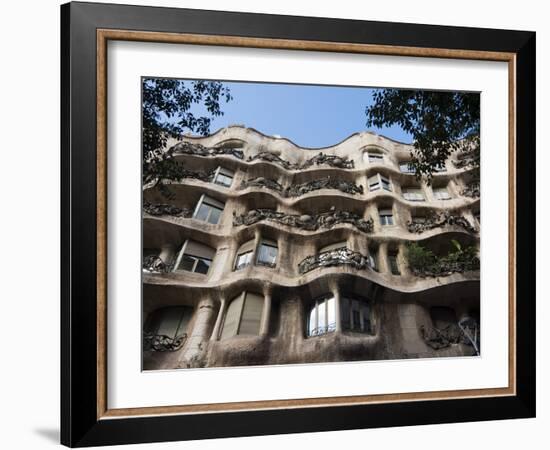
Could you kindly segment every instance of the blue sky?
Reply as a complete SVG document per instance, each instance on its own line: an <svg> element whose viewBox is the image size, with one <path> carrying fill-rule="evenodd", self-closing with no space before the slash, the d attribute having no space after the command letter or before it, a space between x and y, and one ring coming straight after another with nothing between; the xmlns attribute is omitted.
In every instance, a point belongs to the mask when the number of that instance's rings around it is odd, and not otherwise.
<svg viewBox="0 0 550 450"><path fill-rule="evenodd" d="M241 82L223 82L232 89L233 101L221 105L225 115L214 119L211 128L212 132L231 124L238 124L254 128L268 136L276 134L289 139L301 147L322 147L334 145L356 132L369 130L401 142L410 143L412 138L398 126L380 129L366 127L365 107L372 104L372 89L359 87L343 87Z"/></svg>

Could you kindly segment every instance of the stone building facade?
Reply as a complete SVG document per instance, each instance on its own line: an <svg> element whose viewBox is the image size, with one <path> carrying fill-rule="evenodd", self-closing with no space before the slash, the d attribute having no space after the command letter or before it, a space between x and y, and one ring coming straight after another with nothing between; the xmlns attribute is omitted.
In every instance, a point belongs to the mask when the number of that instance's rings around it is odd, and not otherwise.
<svg viewBox="0 0 550 450"><path fill-rule="evenodd" d="M186 137L168 142L167 150L184 167L182 179L168 183L169 198L150 185L143 188L143 370L203 367L461 356L480 354L479 303L480 293L479 262L477 256L465 263L457 254L467 248L479 250L480 209L479 190L467 165L461 164L461 155L453 154L429 184L416 178L409 167L411 147L368 132L354 134L336 146L320 149L301 148L284 138L268 136L248 127L230 126L207 137ZM429 252L430 260L447 262L427 268L410 267L410 246L414 242Z"/></svg>

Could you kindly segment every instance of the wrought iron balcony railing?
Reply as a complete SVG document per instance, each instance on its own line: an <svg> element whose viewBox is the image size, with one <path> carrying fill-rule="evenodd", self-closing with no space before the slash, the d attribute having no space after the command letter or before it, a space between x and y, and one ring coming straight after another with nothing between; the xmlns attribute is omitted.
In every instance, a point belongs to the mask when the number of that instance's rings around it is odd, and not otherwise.
<svg viewBox="0 0 550 450"><path fill-rule="evenodd" d="M423 219L424 220L414 219L406 224L409 232L419 234L435 228L441 228L447 226L458 226L471 233L477 233L476 229L467 219L462 216L454 215L447 211L439 213L435 213Z"/></svg>
<svg viewBox="0 0 550 450"><path fill-rule="evenodd" d="M170 337L165 335L161 335L150 333L144 333L143 338L143 350L146 351L167 352L171 352L179 350L184 344L187 338L187 334L183 334L175 337Z"/></svg>
<svg viewBox="0 0 550 450"><path fill-rule="evenodd" d="M361 253L352 251L346 247L342 247L340 248L324 252L306 258L299 263L298 267L300 274L304 274L313 270L319 267L329 267L347 265L359 270L372 269L368 257L361 254Z"/></svg>
<svg viewBox="0 0 550 450"><path fill-rule="evenodd" d="M364 219L356 213L345 211L339 211L332 207L329 211L315 215L297 215L280 212L270 209L253 209L242 215L234 215L233 220L233 225L238 226L242 225L249 226L264 220L278 223L284 225L301 229L308 231L315 231L322 228L331 228L340 223L348 223L354 226L362 232L369 233L373 231L373 219Z"/></svg>

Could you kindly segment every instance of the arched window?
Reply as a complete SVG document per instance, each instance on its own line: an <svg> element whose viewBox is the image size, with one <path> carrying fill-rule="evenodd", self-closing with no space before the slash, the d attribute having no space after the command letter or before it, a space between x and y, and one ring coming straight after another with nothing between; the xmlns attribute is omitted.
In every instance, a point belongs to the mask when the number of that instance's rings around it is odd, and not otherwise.
<svg viewBox="0 0 550 450"><path fill-rule="evenodd" d="M155 351L176 351L182 347L187 336L187 329L193 312L193 308L188 306L175 306L173 307L167 307L157 310L150 314L146 322L144 329L144 350Z"/></svg>
<svg viewBox="0 0 550 450"><path fill-rule="evenodd" d="M341 297L341 316L342 330L365 333L372 333L371 314L371 308L370 303L367 299L354 298L346 296Z"/></svg>
<svg viewBox="0 0 550 450"><path fill-rule="evenodd" d="M231 301L228 307L225 317L221 335L221 339L229 338L238 335L258 335L260 330L260 325L263 309L264 299L262 295L249 292L244 292Z"/></svg>
<svg viewBox="0 0 550 450"><path fill-rule="evenodd" d="M333 295L329 295L316 300L311 306L308 311L307 318L307 336L311 337L326 334L330 332L334 332L336 329L336 320L335 299Z"/></svg>

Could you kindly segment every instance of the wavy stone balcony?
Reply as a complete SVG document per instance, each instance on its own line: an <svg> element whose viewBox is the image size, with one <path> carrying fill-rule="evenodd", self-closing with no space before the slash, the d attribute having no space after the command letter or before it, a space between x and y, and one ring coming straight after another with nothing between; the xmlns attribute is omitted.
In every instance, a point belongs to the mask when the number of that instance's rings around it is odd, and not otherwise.
<svg viewBox="0 0 550 450"><path fill-rule="evenodd" d="M262 221L270 221L291 227L311 231L315 231L321 228L330 228L337 224L344 223L351 224L364 233L371 233L373 230L373 222L370 218L366 220L362 218L357 214L345 211L338 211L333 207L330 211L314 215L301 215L289 214L268 209L254 209L242 215L233 215L233 226L249 226Z"/></svg>

